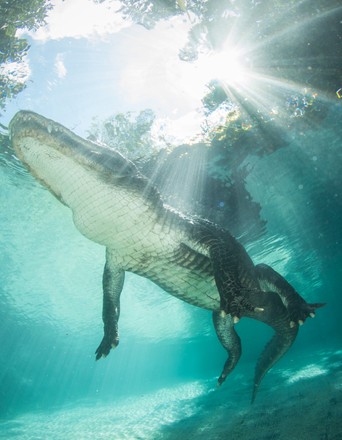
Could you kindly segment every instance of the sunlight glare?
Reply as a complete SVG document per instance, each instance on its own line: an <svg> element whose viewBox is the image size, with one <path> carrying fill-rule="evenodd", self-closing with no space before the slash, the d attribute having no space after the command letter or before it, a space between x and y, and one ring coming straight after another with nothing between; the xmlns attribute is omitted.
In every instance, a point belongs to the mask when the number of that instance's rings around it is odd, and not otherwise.
<svg viewBox="0 0 342 440"><path fill-rule="evenodd" d="M170 68L168 72L170 83L180 91L179 99L188 99L197 100L200 106L200 100L202 96L208 92L207 88L209 83L214 80L220 81L227 90L234 89L248 88L252 79L251 72L248 71L241 61L241 55L237 50L231 49L226 49L220 52L213 52L209 54L204 54L199 57L198 60L192 63L178 63L170 73Z"/></svg>
<svg viewBox="0 0 342 440"><path fill-rule="evenodd" d="M199 70L204 80L207 82L214 79L220 80L229 86L236 86L244 84L245 85L248 80L248 76L246 71L239 58L238 52L232 49L228 49L221 52L215 53L202 58L199 62Z"/></svg>

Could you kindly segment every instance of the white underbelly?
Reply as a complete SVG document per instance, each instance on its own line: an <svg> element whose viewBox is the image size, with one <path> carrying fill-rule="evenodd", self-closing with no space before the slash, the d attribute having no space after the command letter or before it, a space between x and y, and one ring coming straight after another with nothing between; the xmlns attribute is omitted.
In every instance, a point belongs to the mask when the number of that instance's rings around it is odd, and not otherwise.
<svg viewBox="0 0 342 440"><path fill-rule="evenodd" d="M67 203L72 207L74 223L80 232L89 239L100 244L115 250L120 254L127 255L155 253L173 251L179 242L179 230L177 233L162 225L162 219L157 220L157 213L141 194L136 195L124 189L114 189L104 184L102 188L96 187L83 188L83 193L73 200Z"/></svg>

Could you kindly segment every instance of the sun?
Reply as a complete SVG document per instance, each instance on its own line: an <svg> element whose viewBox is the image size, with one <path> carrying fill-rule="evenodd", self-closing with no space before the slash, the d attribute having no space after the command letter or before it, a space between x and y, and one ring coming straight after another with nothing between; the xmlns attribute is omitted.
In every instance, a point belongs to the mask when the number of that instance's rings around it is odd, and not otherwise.
<svg viewBox="0 0 342 440"><path fill-rule="evenodd" d="M233 50L225 50L225 51L213 54L207 57L207 59L203 61L203 74L209 78L221 80L223 82L228 86L246 85L248 78L247 72L241 62L239 58L239 54Z"/></svg>
<svg viewBox="0 0 342 440"><path fill-rule="evenodd" d="M201 54L196 61L189 63L177 63L177 69L169 69L168 76L176 75L171 78L171 83L189 98L195 100L207 92L207 88L209 83L214 80L218 80L227 91L232 90L239 91L248 89L253 81L253 76L251 71L243 61L243 56L236 49L226 48L224 50Z"/></svg>
<svg viewBox="0 0 342 440"><path fill-rule="evenodd" d="M215 79L220 81L228 87L237 87L246 86L250 80L247 70L243 63L241 54L236 50L229 48L227 48L221 51L202 56L197 62L197 70L203 82L209 83L208 82Z"/></svg>

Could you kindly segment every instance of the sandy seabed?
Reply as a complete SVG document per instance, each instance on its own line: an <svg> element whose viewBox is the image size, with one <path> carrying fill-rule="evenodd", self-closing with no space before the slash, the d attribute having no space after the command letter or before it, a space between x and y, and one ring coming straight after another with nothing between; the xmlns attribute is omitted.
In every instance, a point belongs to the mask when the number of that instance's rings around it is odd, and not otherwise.
<svg viewBox="0 0 342 440"><path fill-rule="evenodd" d="M250 376L250 367L245 366L227 380L225 385L216 390L214 386L215 381L194 381L159 390L153 393L123 399L110 403L84 401L52 410L26 413L9 420L3 420L0 425L0 439L41 440L91 440L95 439L116 440L174 440L178 439L213 440L342 440L342 350L323 350L298 359L292 359L282 368L274 368L264 380L254 405L250 405L251 383L246 378Z"/></svg>

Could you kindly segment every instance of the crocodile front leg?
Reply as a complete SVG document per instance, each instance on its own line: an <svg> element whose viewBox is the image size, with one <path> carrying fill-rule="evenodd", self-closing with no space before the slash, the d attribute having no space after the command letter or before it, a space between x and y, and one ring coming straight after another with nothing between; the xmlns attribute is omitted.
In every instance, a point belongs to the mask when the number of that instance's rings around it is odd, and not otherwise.
<svg viewBox="0 0 342 440"><path fill-rule="evenodd" d="M286 280L277 272L269 266L265 264L259 264L255 266L256 274L261 290L277 292L288 311L289 317L289 324L292 328L296 324L302 325L309 315L311 318L315 317L315 309L325 306L325 303L316 303L310 304L306 302Z"/></svg>
<svg viewBox="0 0 342 440"><path fill-rule="evenodd" d="M233 320L231 316L222 311L214 311L212 316L215 329L218 337L222 345L228 353L228 358L225 364L222 372L218 380L218 385L221 385L225 380L228 375L232 372L239 360L241 355L241 342L239 337L235 331L234 326Z"/></svg>
<svg viewBox="0 0 342 440"><path fill-rule="evenodd" d="M193 250L209 257L216 285L220 298L220 310L233 317L233 323L238 322L240 317L246 312L262 312L262 307L256 309L248 300L245 295L245 290L254 289L259 287L254 272L254 264L245 249L227 230L223 229L206 220L197 218L191 223L192 227L187 230L185 236L183 236L184 244Z"/></svg>
<svg viewBox="0 0 342 440"><path fill-rule="evenodd" d="M249 312L262 312L264 308L255 306L247 299L246 292L255 286L255 282L250 274L254 269L252 262L242 246L235 241L230 242L217 240L212 240L209 250L210 257L212 262L213 272L217 288L220 295L220 306L221 310L232 315L234 323L238 322L240 317Z"/></svg>
<svg viewBox="0 0 342 440"><path fill-rule="evenodd" d="M119 343L118 327L118 323L120 312L120 295L123 287L125 275L124 270L115 266L110 260L108 250L107 253L103 276L103 311L102 316L104 324L104 336L100 344L95 353L97 360L108 355L111 349L116 347Z"/></svg>

